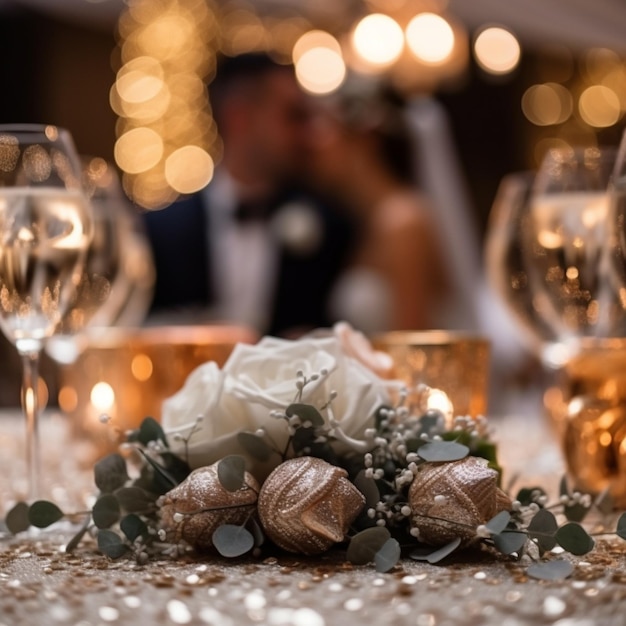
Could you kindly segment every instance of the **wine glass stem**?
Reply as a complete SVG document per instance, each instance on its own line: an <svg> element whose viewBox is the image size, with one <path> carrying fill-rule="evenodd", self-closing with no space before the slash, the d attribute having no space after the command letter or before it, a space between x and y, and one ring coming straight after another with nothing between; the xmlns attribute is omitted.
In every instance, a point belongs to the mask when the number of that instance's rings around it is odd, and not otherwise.
<svg viewBox="0 0 626 626"><path fill-rule="evenodd" d="M26 421L26 454L29 485L29 498L32 502L40 497L40 454L38 420L39 407L38 398L39 363L39 352L30 352L22 354L23 368L22 403Z"/></svg>

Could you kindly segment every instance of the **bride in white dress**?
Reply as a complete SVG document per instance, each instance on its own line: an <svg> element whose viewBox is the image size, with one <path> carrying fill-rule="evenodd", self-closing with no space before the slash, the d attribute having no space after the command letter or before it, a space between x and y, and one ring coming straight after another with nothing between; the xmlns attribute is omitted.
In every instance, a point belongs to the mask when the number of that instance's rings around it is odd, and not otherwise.
<svg viewBox="0 0 626 626"><path fill-rule="evenodd" d="M410 133L404 122L402 101L391 91L383 90L366 95L343 93L330 104L317 129L317 146L313 166L314 180L321 186L338 196L352 213L357 224L359 237L350 265L338 282L330 301L331 317L346 320L364 332L370 333L394 329L421 329L441 327L441 308L449 290L449 282L446 258L429 202L417 189L413 176L416 169L412 161L414 152Z"/></svg>

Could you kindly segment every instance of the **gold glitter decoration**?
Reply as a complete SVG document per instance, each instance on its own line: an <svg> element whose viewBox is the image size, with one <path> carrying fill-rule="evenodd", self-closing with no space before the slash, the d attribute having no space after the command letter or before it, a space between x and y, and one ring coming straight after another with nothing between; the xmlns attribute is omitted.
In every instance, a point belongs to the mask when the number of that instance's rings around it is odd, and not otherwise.
<svg viewBox="0 0 626 626"><path fill-rule="evenodd" d="M161 509L162 526L174 541L184 540L196 549L201 551L212 548L212 535L217 528L224 524L242 525L254 512L259 486L252 475L245 473L245 487L230 493L220 483L217 472L218 463L209 466L200 468L192 472L187 479L165 495Z"/></svg>
<svg viewBox="0 0 626 626"><path fill-rule="evenodd" d="M310 555L323 553L334 544L343 540L348 529L365 504L364 497L348 479L346 471L317 458L302 457L285 461L273 471L265 482L259 495L258 510L262 525L269 538L280 547L288 551Z"/></svg>
<svg viewBox="0 0 626 626"><path fill-rule="evenodd" d="M413 480L409 493L409 502L412 512L411 525L419 530L419 540L434 545L445 545L459 536L466 544L477 538L476 528L480 525L484 524L501 511L511 509L511 500L498 486L498 475L495 470L488 468L486 460L473 457L469 457L452 463L431 463L423 465Z"/></svg>

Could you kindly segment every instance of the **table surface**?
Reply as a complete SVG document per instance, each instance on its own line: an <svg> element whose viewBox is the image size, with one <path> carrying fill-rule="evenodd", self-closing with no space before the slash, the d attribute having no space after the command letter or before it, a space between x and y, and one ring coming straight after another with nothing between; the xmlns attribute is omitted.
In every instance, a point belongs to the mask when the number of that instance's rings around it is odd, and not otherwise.
<svg viewBox="0 0 626 626"><path fill-rule="evenodd" d="M226 562L214 557L186 557L180 560L153 561L141 566L128 559L112 561L102 556L87 542L69 556L62 550L70 529L61 527L31 536L7 538L0 542L0 626L55 624L98 626L105 624L205 624L224 626L254 624L273 626L326 626L338 624L418 626L555 624L559 626L624 626L626 609L626 542L600 542L592 553L574 560L577 568L570 579L560 582L537 581L526 577L522 566L510 560L476 552L460 554L442 567L405 560L389 574L377 574L372 566L356 567L345 562L339 549L316 559L282 555L261 561L250 559ZM505 481L518 473L555 487L563 470L561 458L542 417L527 417L491 419L505 471ZM92 496L90 447L68 437L66 418L52 414L42 419L42 439L44 443L45 490L64 508ZM0 419L0 510L9 507L25 487L21 420L14 414L1 414Z"/></svg>

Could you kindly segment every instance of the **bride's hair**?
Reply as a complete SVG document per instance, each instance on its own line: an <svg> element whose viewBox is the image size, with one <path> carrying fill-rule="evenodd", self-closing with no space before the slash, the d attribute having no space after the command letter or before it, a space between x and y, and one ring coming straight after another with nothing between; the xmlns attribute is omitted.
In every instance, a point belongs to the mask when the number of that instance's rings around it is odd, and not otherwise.
<svg viewBox="0 0 626 626"><path fill-rule="evenodd" d="M392 174L402 182L413 185L417 182L414 139L406 120L406 98L389 83L373 80L349 78L343 86L333 97L335 103L334 108L341 121L349 131L367 134L374 139L382 160Z"/></svg>

